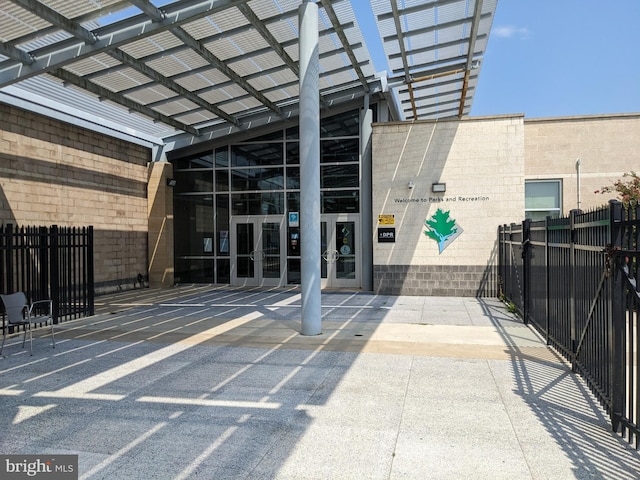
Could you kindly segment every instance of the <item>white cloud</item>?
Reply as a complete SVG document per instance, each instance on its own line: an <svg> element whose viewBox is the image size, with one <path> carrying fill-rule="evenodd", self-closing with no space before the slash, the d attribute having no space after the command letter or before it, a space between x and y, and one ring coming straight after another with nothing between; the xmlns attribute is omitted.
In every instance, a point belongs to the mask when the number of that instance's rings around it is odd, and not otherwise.
<svg viewBox="0 0 640 480"><path fill-rule="evenodd" d="M498 37L507 38L515 38L524 39L528 37L530 33L528 27L518 27L511 25L507 25L505 26L500 26L492 28L492 33Z"/></svg>

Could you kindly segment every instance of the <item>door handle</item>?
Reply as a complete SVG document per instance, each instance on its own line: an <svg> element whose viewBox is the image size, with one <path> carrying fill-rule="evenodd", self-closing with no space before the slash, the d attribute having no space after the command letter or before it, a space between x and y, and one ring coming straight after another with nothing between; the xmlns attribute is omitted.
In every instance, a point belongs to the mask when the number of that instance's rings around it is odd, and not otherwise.
<svg viewBox="0 0 640 480"><path fill-rule="evenodd" d="M259 260L264 260L265 256L265 255L264 251L260 250L254 250L249 254L249 258L253 261L256 261L256 255L257 255Z"/></svg>
<svg viewBox="0 0 640 480"><path fill-rule="evenodd" d="M330 263L334 263L339 259L340 255L338 251L336 250L331 250L333 251L326 250L322 255L323 259L327 262Z"/></svg>

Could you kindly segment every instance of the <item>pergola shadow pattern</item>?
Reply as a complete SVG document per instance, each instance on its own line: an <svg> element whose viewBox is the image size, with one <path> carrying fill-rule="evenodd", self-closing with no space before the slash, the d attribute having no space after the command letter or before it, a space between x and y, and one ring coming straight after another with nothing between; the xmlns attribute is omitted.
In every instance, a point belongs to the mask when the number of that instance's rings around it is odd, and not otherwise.
<svg viewBox="0 0 640 480"><path fill-rule="evenodd" d="M636 478L640 473L639 455L608 430L606 419L577 376L531 331L493 299L378 296L360 292L326 292L322 294L323 334L309 337L299 335L300 294L297 289L252 290L200 285L158 291L144 290L97 298L97 315L60 325L56 350L50 349L45 336L34 339L34 357L22 352L16 336L0 363L0 392L4 414L0 423L0 448L4 453L79 454L80 478L241 478L246 479L289 478L423 478L427 471L431 478Z"/></svg>

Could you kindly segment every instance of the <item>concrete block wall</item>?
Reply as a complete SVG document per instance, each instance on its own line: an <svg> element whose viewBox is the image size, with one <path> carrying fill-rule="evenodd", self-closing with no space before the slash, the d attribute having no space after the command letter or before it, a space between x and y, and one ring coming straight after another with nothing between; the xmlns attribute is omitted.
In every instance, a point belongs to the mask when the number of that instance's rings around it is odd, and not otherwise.
<svg viewBox="0 0 640 480"><path fill-rule="evenodd" d="M445 121L373 124L373 247L374 292L386 294L462 296L492 296L497 294L497 226L522 218L524 210L524 135L523 116L517 115ZM425 220L432 219L438 210L448 215L448 221L455 221L462 233L441 252L436 241L425 235ZM395 242L378 242L378 228L395 228ZM446 193L432 193L432 183L446 183ZM393 225L380 223L381 215L385 223L393 216Z"/></svg>
<svg viewBox="0 0 640 480"><path fill-rule="evenodd" d="M626 172L640 171L640 113L632 114L599 115L530 119L524 120L525 164L525 180L535 180L558 179L562 180L563 215L568 215L571 209L578 208L578 172L575 161L580 158L580 208L585 211L605 205L610 198L616 198L613 194L604 195L593 193L601 187L611 185Z"/></svg>
<svg viewBox="0 0 640 480"><path fill-rule="evenodd" d="M26 111L4 104L0 104L0 187L0 222L27 225L94 226L96 292L135 287L138 274L147 275L147 166L151 158L151 151L147 148Z"/></svg>

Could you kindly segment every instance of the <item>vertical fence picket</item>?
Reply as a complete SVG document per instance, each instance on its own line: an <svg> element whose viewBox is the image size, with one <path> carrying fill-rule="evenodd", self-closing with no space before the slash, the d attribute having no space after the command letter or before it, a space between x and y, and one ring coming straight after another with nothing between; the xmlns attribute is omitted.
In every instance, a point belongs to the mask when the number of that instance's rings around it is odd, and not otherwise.
<svg viewBox="0 0 640 480"><path fill-rule="evenodd" d="M530 284L531 270L531 257L532 253L531 242L531 219L525 219L522 224L521 256L522 262L522 277L521 281L522 291L522 310L523 320L525 324L528 324L530 320L531 300L531 290L532 284Z"/></svg>
<svg viewBox="0 0 640 480"><path fill-rule="evenodd" d="M87 239L87 283L88 299L89 301L87 310L89 315L94 315L95 311L95 302L94 267L94 233L93 226L89 226L86 239Z"/></svg>
<svg viewBox="0 0 640 480"><path fill-rule="evenodd" d="M59 322L61 317L61 311L60 307L61 303L61 296L59 279L60 273L59 237L59 232L57 224L50 227L50 274L51 278L50 282L51 290L51 297L53 301L53 315L55 324Z"/></svg>
<svg viewBox="0 0 640 480"><path fill-rule="evenodd" d="M612 301L609 306L613 333L610 339L610 347L612 352L611 373L612 405L612 429L617 432L622 426L621 422L624 417L625 391L624 381L626 370L626 357L625 336L626 324L624 312L624 286L622 276L623 270L621 265L615 265L610 273L612 277ZM623 229L621 225L622 219L622 205L612 203L610 207L611 233L609 248L611 252L622 248ZM619 255L617 259L609 258L607 262L622 262L622 258Z"/></svg>

